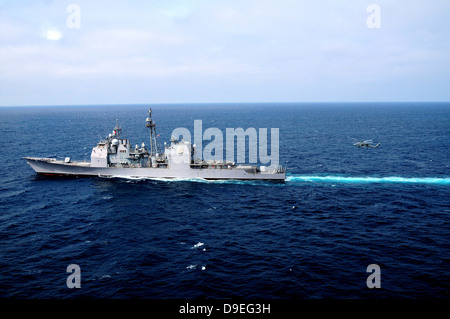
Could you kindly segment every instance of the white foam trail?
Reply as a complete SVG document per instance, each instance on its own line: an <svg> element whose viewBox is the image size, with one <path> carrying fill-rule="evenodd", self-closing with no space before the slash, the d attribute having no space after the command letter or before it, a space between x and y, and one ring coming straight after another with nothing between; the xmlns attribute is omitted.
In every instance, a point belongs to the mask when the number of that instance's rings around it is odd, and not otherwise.
<svg viewBox="0 0 450 319"><path fill-rule="evenodd" d="M336 176L330 175L326 176L312 175L286 175L286 182L322 182L345 183L361 184L364 183L392 183L415 184L425 184L446 185L450 185L450 178L419 177L400 177L396 176L382 177L358 177Z"/></svg>
<svg viewBox="0 0 450 319"><path fill-rule="evenodd" d="M129 181L150 181L173 182L195 182L199 183L218 184L252 184L257 183L262 184L266 181L242 180L225 179L223 180L209 180L202 178L159 178L141 177L125 176L115 175L113 176L99 176L100 178L111 179L123 179ZM268 182L270 186L272 183Z"/></svg>
<svg viewBox="0 0 450 319"><path fill-rule="evenodd" d="M142 181L146 180L161 181L168 182L187 181L205 182L209 182L210 181L200 178L166 178L148 177L128 176L112 175L114 176L101 176L101 175L98 177L109 179L113 178L129 180L134 181Z"/></svg>

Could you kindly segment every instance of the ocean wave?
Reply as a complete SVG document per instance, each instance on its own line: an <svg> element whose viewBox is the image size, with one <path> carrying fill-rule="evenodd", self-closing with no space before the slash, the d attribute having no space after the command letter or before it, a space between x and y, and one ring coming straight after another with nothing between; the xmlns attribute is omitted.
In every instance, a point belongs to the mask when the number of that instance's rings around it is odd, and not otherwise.
<svg viewBox="0 0 450 319"><path fill-rule="evenodd" d="M187 265L186 269L191 270L197 269L198 265L192 264L188 266ZM202 265L200 269L203 271L206 270L206 266L204 265Z"/></svg>

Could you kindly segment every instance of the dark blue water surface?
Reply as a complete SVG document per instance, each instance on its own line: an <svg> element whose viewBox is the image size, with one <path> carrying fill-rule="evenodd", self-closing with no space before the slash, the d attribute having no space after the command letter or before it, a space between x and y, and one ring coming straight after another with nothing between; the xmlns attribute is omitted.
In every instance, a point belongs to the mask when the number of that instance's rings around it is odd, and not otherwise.
<svg viewBox="0 0 450 319"><path fill-rule="evenodd" d="M91 148L115 126L115 119L119 119L124 133L133 144L148 143L148 133L145 123L148 105L0 108L1 173L0 180L0 298L195 298L199 297L218 298L412 298L449 297L450 283L450 152L450 103L355 104L280 104L152 105L153 112L161 142L168 141L174 127L185 127L193 131L194 120L202 119L204 130L209 127L226 128L280 128L280 163L289 167L286 183L230 181L226 182L133 180L90 178L45 178L37 176L21 157L28 156L69 156L74 159L89 160ZM66 267L75 263L81 267L81 289L68 289ZM381 267L381 288L368 289L366 283L370 263ZM359 149L352 144L365 138L382 143L378 149Z"/></svg>

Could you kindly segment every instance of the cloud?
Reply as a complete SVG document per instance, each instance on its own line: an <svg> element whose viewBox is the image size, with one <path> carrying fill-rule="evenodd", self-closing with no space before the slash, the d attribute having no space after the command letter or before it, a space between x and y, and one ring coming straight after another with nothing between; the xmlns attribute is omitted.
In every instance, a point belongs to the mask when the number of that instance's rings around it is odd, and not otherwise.
<svg viewBox="0 0 450 319"><path fill-rule="evenodd" d="M381 8L381 29L369 29L366 25L368 1L308 1L284 0L277 2L267 0L251 1L137 1L131 4L112 0L105 2L76 1L80 6L81 28L69 28L66 24L68 14L65 8L72 2L25 3L3 4L0 13L0 88L2 97L11 101L19 98L10 93L20 89L36 97L44 104L50 99L48 93L57 87L62 91L77 90L79 99L105 99L105 103L112 102L110 88L127 87L128 93L120 89L124 97L150 98L156 90L189 101L217 96L217 103L228 97L237 100L318 99L348 99L358 90L365 92L375 83L377 87L392 85L392 81L424 83L421 95L426 96L446 96L450 94L432 88L427 83L448 79L450 51L447 30L450 4L431 0L425 5L419 1L378 1ZM36 86L19 83L39 83L40 91L34 90ZM154 89L150 90L141 83L151 83ZM393 99L393 93L389 93L384 99ZM98 92L93 98L93 84ZM15 86L17 90L6 90Z"/></svg>
<svg viewBox="0 0 450 319"><path fill-rule="evenodd" d="M44 33L44 37L48 40L57 41L61 39L62 37L62 33L60 31L56 30L48 30Z"/></svg>

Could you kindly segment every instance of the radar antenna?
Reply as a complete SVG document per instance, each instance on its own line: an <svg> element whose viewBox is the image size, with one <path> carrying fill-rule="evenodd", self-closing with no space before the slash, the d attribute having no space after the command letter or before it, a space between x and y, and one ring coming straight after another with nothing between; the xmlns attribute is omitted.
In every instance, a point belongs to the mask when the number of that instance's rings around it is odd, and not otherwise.
<svg viewBox="0 0 450 319"><path fill-rule="evenodd" d="M146 123L146 127L150 128L150 156L154 156L158 153L156 139L157 135L156 134L156 128L155 130L156 124L152 120L151 114L152 112L151 108L149 108L149 116L146 120L147 124Z"/></svg>

